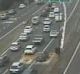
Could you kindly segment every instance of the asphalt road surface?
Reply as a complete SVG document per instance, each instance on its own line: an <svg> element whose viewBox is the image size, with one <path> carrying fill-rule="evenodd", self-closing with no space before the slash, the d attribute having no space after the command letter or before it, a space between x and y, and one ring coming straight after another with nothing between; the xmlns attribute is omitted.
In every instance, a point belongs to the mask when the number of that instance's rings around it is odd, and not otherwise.
<svg viewBox="0 0 80 74"><path fill-rule="evenodd" d="M2 37L11 30L15 27L21 23L19 22L22 22L24 20L30 15L42 6L38 5L35 5L37 4L33 3L29 6L26 6L26 8L22 9L17 8L16 10L17 14L13 16L11 16L8 20L0 21L0 39ZM23 15L23 13L24 13L24 14Z"/></svg>
<svg viewBox="0 0 80 74"><path fill-rule="evenodd" d="M8 55L11 61L11 63L15 61L18 61L20 58L24 50L26 45L29 44L33 43L32 42L32 39L35 34L42 34L45 40L46 41L39 46L37 46L38 50L37 48L38 52L41 52L45 47L48 51L49 52L55 51L54 50L55 48L60 46L60 40L61 38L60 37L56 38L51 38L49 37L49 33L44 33L43 30L43 24L41 23L38 25L32 25L33 27L33 31L30 37L31 37L29 41L25 42L22 42L21 45L22 47L20 51L18 52L11 52L9 49L6 53L6 55ZM60 29L62 26L63 22L61 23L62 22L58 22L56 23L52 18L52 22L53 21L51 25L51 29L55 29L60 30ZM10 65L9 65L6 67L1 69L2 73L3 74L9 74L9 71L8 70ZM47 46L50 41L53 41L49 44L48 48ZM40 21L44 19L45 18L40 18ZM29 23L26 25L30 25L30 23ZM27 18L23 18L23 20L25 19ZM38 12L38 14L39 14L39 13Z"/></svg>
<svg viewBox="0 0 80 74"><path fill-rule="evenodd" d="M80 2L79 0L74 1L76 0L72 0L71 3L72 1L71 5L67 4L66 7L67 5L67 24L66 22L67 26L66 24L66 30L64 44L64 48L61 54L63 62L62 62L61 66L62 70L61 69L61 74L78 74L80 73L76 71L79 71L77 70L79 67L79 65L75 66L75 65L76 64L78 59L80 58L78 56L76 61L75 61L76 57L74 60L75 64L74 64L72 63L69 69L67 71L67 67L70 62L69 62L78 44L80 40L80 26L79 22L80 18L79 14L80 12L80 4L79 6ZM74 67L76 67L75 69L74 71Z"/></svg>

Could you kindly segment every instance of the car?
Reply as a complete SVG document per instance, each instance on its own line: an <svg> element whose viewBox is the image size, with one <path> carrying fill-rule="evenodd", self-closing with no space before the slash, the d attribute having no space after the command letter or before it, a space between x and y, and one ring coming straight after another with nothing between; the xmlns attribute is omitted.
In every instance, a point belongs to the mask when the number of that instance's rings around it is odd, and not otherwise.
<svg viewBox="0 0 80 74"><path fill-rule="evenodd" d="M62 21L63 19L62 13L57 13L59 14L55 14L55 21L58 22Z"/></svg>
<svg viewBox="0 0 80 74"><path fill-rule="evenodd" d="M7 65L8 63L9 65L9 61L10 61L8 56L6 55L2 56L0 56L0 67L3 67Z"/></svg>
<svg viewBox="0 0 80 74"><path fill-rule="evenodd" d="M10 9L7 13L8 15L12 15L16 14L16 11L14 9Z"/></svg>
<svg viewBox="0 0 80 74"><path fill-rule="evenodd" d="M19 42L17 41L15 42L13 42L10 47L9 49L12 51L16 51L20 50L20 46L21 47Z"/></svg>
<svg viewBox="0 0 80 74"><path fill-rule="evenodd" d="M24 4L20 4L19 7L21 9L25 8L27 6Z"/></svg>
<svg viewBox="0 0 80 74"><path fill-rule="evenodd" d="M61 21L63 21L63 13L59 13L60 22Z"/></svg>
<svg viewBox="0 0 80 74"><path fill-rule="evenodd" d="M27 33L21 33L19 37L19 41L25 41L29 39L29 35L28 37Z"/></svg>
<svg viewBox="0 0 80 74"><path fill-rule="evenodd" d="M59 33L57 30L51 30L50 33L50 37L57 37Z"/></svg>
<svg viewBox="0 0 80 74"><path fill-rule="evenodd" d="M23 72L24 68L24 64L18 61L19 62L13 62L12 65L11 65L9 70L11 74L19 74L17 73L21 74L19 73Z"/></svg>
<svg viewBox="0 0 80 74"><path fill-rule="evenodd" d="M54 18L55 17L54 12L49 12L49 18Z"/></svg>
<svg viewBox="0 0 80 74"><path fill-rule="evenodd" d="M38 71L36 69L30 68L32 69L25 69L22 74L38 74Z"/></svg>
<svg viewBox="0 0 80 74"><path fill-rule="evenodd" d="M41 44L44 40L43 36L41 35L35 35L33 38L32 43L37 44Z"/></svg>
<svg viewBox="0 0 80 74"><path fill-rule="evenodd" d="M39 22L39 16L36 16L32 17L32 24L38 24Z"/></svg>
<svg viewBox="0 0 80 74"><path fill-rule="evenodd" d="M55 14L55 21L58 22L60 21L60 17L59 14Z"/></svg>
<svg viewBox="0 0 80 74"><path fill-rule="evenodd" d="M32 31L32 26L26 26L24 29L24 33L31 33Z"/></svg>
<svg viewBox="0 0 80 74"><path fill-rule="evenodd" d="M1 20L5 20L9 18L8 15L4 14L1 14L0 17Z"/></svg>
<svg viewBox="0 0 80 74"><path fill-rule="evenodd" d="M46 18L43 20L43 24L46 25L51 25L52 22L50 18Z"/></svg>
<svg viewBox="0 0 80 74"><path fill-rule="evenodd" d="M24 54L34 54L36 51L36 47L33 45L27 45L24 51Z"/></svg>
<svg viewBox="0 0 80 74"><path fill-rule="evenodd" d="M59 13L60 11L58 7L55 7L54 9L54 13Z"/></svg>
<svg viewBox="0 0 80 74"><path fill-rule="evenodd" d="M45 32L49 32L50 30L50 25L44 25L43 30Z"/></svg>
<svg viewBox="0 0 80 74"><path fill-rule="evenodd" d="M37 62L43 62L47 60L49 58L49 54L45 52L40 52L37 54L39 54L36 59Z"/></svg>

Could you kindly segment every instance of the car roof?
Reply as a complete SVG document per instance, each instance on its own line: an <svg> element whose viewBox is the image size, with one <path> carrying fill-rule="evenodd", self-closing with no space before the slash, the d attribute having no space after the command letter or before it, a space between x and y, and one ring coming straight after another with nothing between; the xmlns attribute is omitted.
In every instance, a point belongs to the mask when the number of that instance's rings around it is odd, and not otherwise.
<svg viewBox="0 0 80 74"><path fill-rule="evenodd" d="M24 28L31 28L33 26L27 26Z"/></svg>
<svg viewBox="0 0 80 74"><path fill-rule="evenodd" d="M43 20L50 20L50 18L46 18Z"/></svg>
<svg viewBox="0 0 80 74"><path fill-rule="evenodd" d="M12 45L15 45L13 44L17 45L18 44L17 40L16 42L13 42Z"/></svg>
<svg viewBox="0 0 80 74"><path fill-rule="evenodd" d="M31 17L34 18L39 18L39 16L33 16L35 17Z"/></svg>
<svg viewBox="0 0 80 74"><path fill-rule="evenodd" d="M11 65L13 66L17 66L21 63L19 62L15 62Z"/></svg>
<svg viewBox="0 0 80 74"><path fill-rule="evenodd" d="M26 48L33 48L33 45L27 45Z"/></svg>

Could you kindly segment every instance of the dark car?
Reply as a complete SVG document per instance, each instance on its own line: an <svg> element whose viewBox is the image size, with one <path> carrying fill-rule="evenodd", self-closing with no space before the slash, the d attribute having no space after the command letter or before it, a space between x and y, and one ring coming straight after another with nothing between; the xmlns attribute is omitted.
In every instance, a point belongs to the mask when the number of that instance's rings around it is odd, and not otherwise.
<svg viewBox="0 0 80 74"><path fill-rule="evenodd" d="M41 53L43 52L39 53L39 54L36 60L38 62L42 62L46 61L49 57L49 54L45 52L46 53Z"/></svg>
<svg viewBox="0 0 80 74"><path fill-rule="evenodd" d="M9 63L9 59L6 55L4 56L0 56L0 65L1 67L7 65Z"/></svg>

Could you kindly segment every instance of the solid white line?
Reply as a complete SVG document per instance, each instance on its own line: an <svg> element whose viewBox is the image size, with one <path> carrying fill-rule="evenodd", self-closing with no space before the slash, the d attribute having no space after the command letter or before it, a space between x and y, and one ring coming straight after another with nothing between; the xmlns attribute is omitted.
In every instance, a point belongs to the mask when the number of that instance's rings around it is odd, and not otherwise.
<svg viewBox="0 0 80 74"><path fill-rule="evenodd" d="M78 0L75 5L72 11L66 21L67 23L73 14L76 8L79 3L79 0Z"/></svg>
<svg viewBox="0 0 80 74"><path fill-rule="evenodd" d="M1 74L6 74L8 71L8 69L7 69Z"/></svg>
<svg viewBox="0 0 80 74"><path fill-rule="evenodd" d="M70 60L66 68L67 69L65 69L63 74L66 74L72 62L78 51L80 46L80 40L76 48L76 49L73 54L73 55Z"/></svg>
<svg viewBox="0 0 80 74"><path fill-rule="evenodd" d="M7 36L8 35L20 26L24 24L21 23L15 27L7 33L1 37L0 36L0 40ZM33 15L34 15L38 12L44 7L46 6L46 4L44 5L39 9L32 14Z"/></svg>
<svg viewBox="0 0 80 74"><path fill-rule="evenodd" d="M42 52L45 52L54 39L51 39L51 40L46 46L43 50Z"/></svg>
<svg viewBox="0 0 80 74"><path fill-rule="evenodd" d="M2 56L6 54L8 52L9 48L5 50L1 55ZM17 42L19 40L17 39L15 42Z"/></svg>
<svg viewBox="0 0 80 74"><path fill-rule="evenodd" d="M73 9L68 18L67 17L66 7L65 3L63 3L64 11L64 21L65 19L64 23L62 36L61 43L61 44L60 48L63 49L64 45L65 32L66 27L66 23L69 21L73 14L79 2L79 0L78 0L75 5ZM66 18L67 18L67 19L66 20Z"/></svg>
<svg viewBox="0 0 80 74"><path fill-rule="evenodd" d="M32 14L33 15L34 15L45 7L48 3L47 3L44 5L39 9Z"/></svg>
<svg viewBox="0 0 80 74"><path fill-rule="evenodd" d="M1 37L0 36L0 40L7 36L8 35L16 29L21 26L24 21L18 25L7 33Z"/></svg>
<svg viewBox="0 0 80 74"><path fill-rule="evenodd" d="M60 48L63 49L64 45L65 32L66 26L66 18L67 16L66 11L66 7L65 3L63 3L64 13L64 22L62 35Z"/></svg>
<svg viewBox="0 0 80 74"><path fill-rule="evenodd" d="M47 49L54 39L51 39L50 41L45 47L42 52L46 51ZM28 70L36 63L35 59L31 64L30 66L29 64Z"/></svg>

